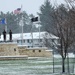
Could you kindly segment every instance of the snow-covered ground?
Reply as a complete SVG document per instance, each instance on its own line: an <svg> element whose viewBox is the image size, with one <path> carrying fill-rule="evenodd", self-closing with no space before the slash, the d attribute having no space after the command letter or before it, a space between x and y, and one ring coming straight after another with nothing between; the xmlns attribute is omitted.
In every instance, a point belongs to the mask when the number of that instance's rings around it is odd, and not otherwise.
<svg viewBox="0 0 75 75"><path fill-rule="evenodd" d="M70 58L74 58L75 56L73 53L68 53L68 57ZM57 58L61 58L61 55L58 54L54 54L54 57Z"/></svg>
<svg viewBox="0 0 75 75"><path fill-rule="evenodd" d="M4 60L6 61L1 60L0 63L0 75L68 75L69 74L61 74L62 72L62 67L61 56L57 54L57 56L55 53L54 58L54 74L53 73L53 58L40 57L36 57L32 58L34 57L29 57L28 59L22 60ZM75 67L74 60L72 59L69 60L72 62L69 63L70 69L70 73L75 73ZM70 58L74 58L74 57L73 53L70 53L69 56ZM67 63L65 63L66 67L66 73L67 71Z"/></svg>

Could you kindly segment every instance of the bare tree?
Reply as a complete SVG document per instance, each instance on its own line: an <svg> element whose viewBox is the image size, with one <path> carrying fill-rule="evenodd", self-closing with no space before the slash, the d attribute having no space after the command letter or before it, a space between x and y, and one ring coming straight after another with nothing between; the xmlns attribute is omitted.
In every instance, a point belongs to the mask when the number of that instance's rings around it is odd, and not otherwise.
<svg viewBox="0 0 75 75"><path fill-rule="evenodd" d="M75 11L71 11L74 9L68 9L70 10L63 8L63 6L58 8L57 8L55 12L55 18L57 26L57 35L59 38L59 42L60 46L58 47L58 51L62 57L62 72L65 72L65 61L68 51L68 50L72 45L73 47L73 45L75 42L75 36L74 38L75 34L75 20L74 22L75 18ZM61 12L62 12L62 13L61 14Z"/></svg>
<svg viewBox="0 0 75 75"><path fill-rule="evenodd" d="M68 53L68 51L72 46L73 48L73 46L75 42L75 20L74 22L75 18L75 12L73 8L69 9L65 8L65 7L63 4L61 5L55 9L55 12L53 17L54 19L55 25L56 23L56 28L55 29L57 33L56 34L58 38L59 36L59 44L55 43L55 41L51 40L53 41L50 41L45 38L46 42L44 43L49 47L50 46L52 48L56 47L54 48L58 51L62 58L62 72L65 72L65 60ZM54 43L51 43L52 42Z"/></svg>

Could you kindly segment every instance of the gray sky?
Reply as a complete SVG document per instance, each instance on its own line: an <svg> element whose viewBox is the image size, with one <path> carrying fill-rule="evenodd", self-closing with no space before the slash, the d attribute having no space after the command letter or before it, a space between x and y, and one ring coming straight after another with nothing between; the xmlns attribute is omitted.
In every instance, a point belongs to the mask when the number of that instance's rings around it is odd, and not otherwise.
<svg viewBox="0 0 75 75"><path fill-rule="evenodd" d="M45 0L0 0L0 11L3 11L5 13L8 12L8 11L11 12L11 11L14 11L16 9L21 7L21 4L23 6L23 10L27 12L27 14L31 14L31 13L33 14L36 15L37 12L39 12L39 8L41 5L44 4L44 2ZM61 3L63 0L58 0L58 3ZM57 0L52 0L52 3L53 1L57 1ZM50 1L51 1L51 0Z"/></svg>

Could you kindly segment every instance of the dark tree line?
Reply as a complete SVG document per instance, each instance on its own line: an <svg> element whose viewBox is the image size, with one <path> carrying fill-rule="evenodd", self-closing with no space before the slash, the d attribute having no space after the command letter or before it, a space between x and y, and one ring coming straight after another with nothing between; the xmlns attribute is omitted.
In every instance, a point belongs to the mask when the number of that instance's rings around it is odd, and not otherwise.
<svg viewBox="0 0 75 75"><path fill-rule="evenodd" d="M44 4L42 5L41 5L40 9L40 13L37 14L40 16L40 22L41 20L40 24L42 25L41 29L42 31L46 31L51 33L55 33L54 27L55 29L55 23L53 18L54 14L53 15L54 11L54 8L50 2L49 0L46 0Z"/></svg>

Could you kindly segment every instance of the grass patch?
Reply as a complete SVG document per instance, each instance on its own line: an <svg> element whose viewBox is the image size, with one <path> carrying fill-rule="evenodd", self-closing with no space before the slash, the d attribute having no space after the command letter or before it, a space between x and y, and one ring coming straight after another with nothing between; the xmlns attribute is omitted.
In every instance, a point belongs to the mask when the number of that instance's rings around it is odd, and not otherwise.
<svg viewBox="0 0 75 75"><path fill-rule="evenodd" d="M51 58L39 58L37 59L33 60L35 59L25 60L12 60L4 61L0 61L0 73L2 73L2 71L6 73L12 72L10 73L14 72L13 73L15 72L15 75L20 75L17 73L21 72L19 73L25 73L22 75L29 73L27 74L41 75L48 75L46 74L50 75L48 74L52 75L53 71L53 59ZM58 58L54 58L54 70L56 74L57 75L63 75L65 74L60 74L62 70L62 59L60 58L56 59ZM70 64L70 73L73 68L73 65L75 62L73 58L70 58L69 61L70 61L69 66ZM67 58L65 61L66 71L67 73ZM71 75L75 75L75 74L69 74ZM4 73L3 75L5 75ZM53 75L55 75L54 73Z"/></svg>

